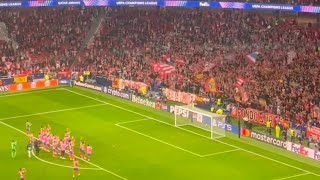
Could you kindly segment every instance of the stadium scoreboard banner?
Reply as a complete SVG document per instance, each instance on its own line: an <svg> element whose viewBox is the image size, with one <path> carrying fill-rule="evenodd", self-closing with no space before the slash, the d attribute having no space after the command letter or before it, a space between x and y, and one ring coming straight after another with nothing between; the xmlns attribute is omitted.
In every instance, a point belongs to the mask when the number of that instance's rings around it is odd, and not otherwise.
<svg viewBox="0 0 320 180"><path fill-rule="evenodd" d="M229 2L225 2L189 1L165 1L161 0L155 1L137 1L131 0L127 1L113 0L68 0L64 1L52 0L43 0L39 1L8 1L0 2L0 7L54 7L77 6L138 6L146 6L169 7L201 7L221 9L233 9L256 10L272 10L292 12L301 12L316 13L320 13L320 6L304 6L294 5L278 4L256 3L251 3Z"/></svg>

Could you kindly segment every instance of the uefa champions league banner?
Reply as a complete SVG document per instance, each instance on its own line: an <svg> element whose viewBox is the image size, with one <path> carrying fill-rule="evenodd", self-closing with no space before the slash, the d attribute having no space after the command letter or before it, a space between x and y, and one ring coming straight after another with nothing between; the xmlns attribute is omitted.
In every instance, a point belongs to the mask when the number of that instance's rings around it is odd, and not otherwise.
<svg viewBox="0 0 320 180"><path fill-rule="evenodd" d="M136 1L106 0L68 0L64 1L56 0L36 0L31 1L8 1L0 2L0 7L53 7L76 6L146 6L169 7L202 7L220 9L233 9L256 10L273 10L291 12L297 12L320 13L320 6L303 6L295 5L277 4L255 3L226 2L211 2L201 1L203 2L195 1L166 1L160 0L156 1L142 1L144 0Z"/></svg>

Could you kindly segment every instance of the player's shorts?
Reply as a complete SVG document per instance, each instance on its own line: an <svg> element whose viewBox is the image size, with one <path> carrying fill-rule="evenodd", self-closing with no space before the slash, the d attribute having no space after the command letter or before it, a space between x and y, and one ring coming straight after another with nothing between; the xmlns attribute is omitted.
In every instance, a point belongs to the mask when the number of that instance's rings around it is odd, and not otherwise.
<svg viewBox="0 0 320 180"><path fill-rule="evenodd" d="M83 154L85 154L85 151L80 149L80 153Z"/></svg>
<svg viewBox="0 0 320 180"><path fill-rule="evenodd" d="M79 171L79 169L77 168L73 168L74 171Z"/></svg>
<svg viewBox="0 0 320 180"><path fill-rule="evenodd" d="M13 149L10 151L15 152L16 152L16 149Z"/></svg>
<svg viewBox="0 0 320 180"><path fill-rule="evenodd" d="M30 128L27 128L26 131L29 132L30 130Z"/></svg>
<svg viewBox="0 0 320 180"><path fill-rule="evenodd" d="M24 178L20 178L20 180L24 180Z"/></svg>
<svg viewBox="0 0 320 180"><path fill-rule="evenodd" d="M88 157L91 157L91 154L87 154Z"/></svg>

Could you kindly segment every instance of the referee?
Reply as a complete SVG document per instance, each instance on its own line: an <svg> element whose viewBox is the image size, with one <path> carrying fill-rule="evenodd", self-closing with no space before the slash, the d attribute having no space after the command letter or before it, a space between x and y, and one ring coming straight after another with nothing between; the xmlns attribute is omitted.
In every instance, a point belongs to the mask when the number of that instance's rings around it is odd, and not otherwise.
<svg viewBox="0 0 320 180"><path fill-rule="evenodd" d="M34 143L34 147L37 157L39 154L40 150L39 145L39 141L37 140L36 139Z"/></svg>

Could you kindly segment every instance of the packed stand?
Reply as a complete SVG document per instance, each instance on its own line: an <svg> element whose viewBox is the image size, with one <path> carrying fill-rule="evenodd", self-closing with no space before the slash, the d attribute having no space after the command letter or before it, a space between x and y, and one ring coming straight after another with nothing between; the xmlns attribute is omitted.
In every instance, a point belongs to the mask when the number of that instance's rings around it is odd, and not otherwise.
<svg viewBox="0 0 320 180"><path fill-rule="evenodd" d="M97 9L93 8L79 8L74 7L70 8L41 8L19 9L2 9L0 13L0 21L5 23L10 33L10 37L18 43L17 53L13 57L6 60L12 63L12 66L9 73L18 74L27 71L39 71L45 68L47 70L52 70L64 68L72 64L84 38L90 27L93 19L97 14Z"/></svg>
<svg viewBox="0 0 320 180"><path fill-rule="evenodd" d="M202 74L216 78L221 92L220 96L233 100L237 93L235 86L239 77L245 80L241 88L249 94L248 101L241 104L280 115L291 121L302 124L308 123L319 127L319 117L320 93L318 88L320 84L319 57L317 50L319 46L319 32L318 28L297 26L295 21L277 19L272 16L264 16L259 14L240 11L210 11L183 9L148 9L116 8L107 16L99 34L92 45L82 55L76 67L86 69L109 78L120 77L137 81L142 81L153 87L155 82L159 85L182 91L186 91L207 96L204 88L205 78L199 79L197 75ZM152 64L160 62L167 63L168 55L172 61L178 61L182 63L172 62L177 70L165 78L161 78L153 71ZM246 55L255 51L259 52L256 64L247 63ZM213 67L207 72L203 72L208 66Z"/></svg>
<svg viewBox="0 0 320 180"><path fill-rule="evenodd" d="M278 19L276 17L259 14L253 12L166 8L115 8L109 9L99 34L85 51L81 53L75 69L82 71L87 70L111 79L118 77L144 82L153 88L166 87L177 90L191 92L203 96L213 96L204 90L206 77L216 77L220 91L219 95L226 99L233 100L238 94L237 88L247 93L249 97L246 102L241 102L243 106L249 106L280 115L291 121L301 124L309 123L319 128L319 119L320 93L318 88L320 84L319 59L318 50L320 46L319 35L319 29L311 27L303 27L297 26L295 21ZM25 9L19 10L7 9L0 12L0 20L6 23L13 39L19 43L18 52L13 52L11 44L2 43L3 48L1 66L1 74L17 74L26 70L39 71L43 69L62 69L71 64L77 54L84 38L90 27L92 19L96 16L97 12L93 9L87 8L74 8L52 9ZM172 65L176 70L166 77L160 77L151 66L156 63L164 63ZM246 61L246 55L253 52L259 52L256 64L251 64ZM244 81L242 85L236 88L237 80L240 76ZM6 68L8 62L12 64L9 72Z"/></svg>

